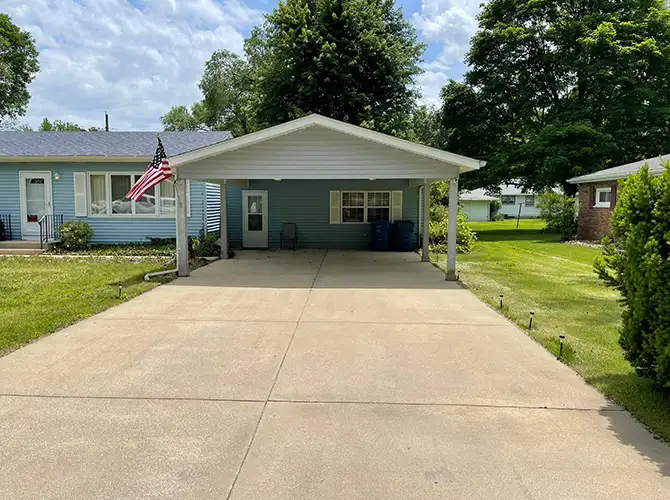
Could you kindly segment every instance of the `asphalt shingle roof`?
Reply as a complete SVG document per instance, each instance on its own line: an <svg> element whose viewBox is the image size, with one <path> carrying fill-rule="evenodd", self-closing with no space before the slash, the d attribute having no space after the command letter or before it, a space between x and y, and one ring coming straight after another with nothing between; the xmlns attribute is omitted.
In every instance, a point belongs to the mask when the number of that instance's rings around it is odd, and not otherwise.
<svg viewBox="0 0 670 500"><path fill-rule="evenodd" d="M670 160L670 153L662 156L643 160L602 170L589 174L569 179L568 182L576 184L604 181L610 181L625 178L632 174L637 173L644 164L648 164L650 173L657 176L663 172L663 162Z"/></svg>
<svg viewBox="0 0 670 500"><path fill-rule="evenodd" d="M95 156L102 157L129 156L152 157L157 147L156 132L0 132L0 158L23 156L39 158L49 156ZM233 135L229 132L191 131L187 132L158 132L169 157L231 139Z"/></svg>

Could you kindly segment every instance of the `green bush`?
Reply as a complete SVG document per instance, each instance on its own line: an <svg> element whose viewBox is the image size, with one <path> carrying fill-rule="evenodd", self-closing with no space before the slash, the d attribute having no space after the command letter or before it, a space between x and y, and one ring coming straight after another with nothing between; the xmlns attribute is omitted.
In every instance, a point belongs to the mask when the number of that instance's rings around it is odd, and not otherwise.
<svg viewBox="0 0 670 500"><path fill-rule="evenodd" d="M85 221L67 221L58 228L60 235L60 242L59 247L64 250L69 251L77 251L86 250L89 246L89 241L93 234L93 230Z"/></svg>
<svg viewBox="0 0 670 500"><path fill-rule="evenodd" d="M576 202L575 198L563 195L548 190L538 196L537 207L540 213L540 218L546 222L548 232L559 233L564 240L568 240L575 236L577 232L577 221Z"/></svg>
<svg viewBox="0 0 670 500"><path fill-rule="evenodd" d="M448 215L448 208L440 204L431 206L429 231L430 239L430 251L436 253L447 253ZM457 226L457 253L470 253L476 240L476 234L467 223L467 215L459 208Z"/></svg>
<svg viewBox="0 0 670 500"><path fill-rule="evenodd" d="M491 201L490 206L490 221L499 221L504 219L504 215L500 211L502 208L502 202L498 199Z"/></svg>
<svg viewBox="0 0 670 500"><path fill-rule="evenodd" d="M612 232L614 240L605 239L603 257L595 263L596 272L606 284L619 290L622 297L623 312L619 343L625 352L625 356L639 375L651 378L656 388L670 390L670 169L666 163L666 171L660 176L655 178L649 175L647 167L621 183L617 204L612 217Z"/></svg>
<svg viewBox="0 0 670 500"><path fill-rule="evenodd" d="M218 257L220 254L220 246L218 242L219 238L217 234L209 234L205 236L193 239L193 249L195 256L202 257Z"/></svg>

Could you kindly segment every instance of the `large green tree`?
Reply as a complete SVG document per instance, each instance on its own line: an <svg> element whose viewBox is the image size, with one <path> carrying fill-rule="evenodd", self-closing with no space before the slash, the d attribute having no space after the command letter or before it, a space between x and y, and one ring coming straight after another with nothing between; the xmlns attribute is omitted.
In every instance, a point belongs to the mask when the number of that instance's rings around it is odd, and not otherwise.
<svg viewBox="0 0 670 500"><path fill-rule="evenodd" d="M248 44L250 59L258 73L255 86L259 101L257 109L258 117L263 125L275 125L311 112L405 137L409 128L417 93L412 87L421 71L418 65L425 46L418 42L414 28L403 16L401 9L395 7L393 0L285 0L267 17L265 23L255 30Z"/></svg>
<svg viewBox="0 0 670 500"><path fill-rule="evenodd" d="M444 129L442 147L489 160L488 167L469 179L475 183L492 184L502 180L519 179L527 186L537 188L560 183L569 190L574 188L564 182L568 178L641 158L666 153L670 146L670 14L661 0L491 0L479 15L479 28L472 40L467 59L469 67L464 83L451 82L442 92L441 123Z"/></svg>
<svg viewBox="0 0 670 500"><path fill-rule="evenodd" d="M11 121L25 114L30 97L27 87L39 70L38 55L33 37L27 32L22 30L14 24L8 15L0 13L0 123L7 120Z"/></svg>

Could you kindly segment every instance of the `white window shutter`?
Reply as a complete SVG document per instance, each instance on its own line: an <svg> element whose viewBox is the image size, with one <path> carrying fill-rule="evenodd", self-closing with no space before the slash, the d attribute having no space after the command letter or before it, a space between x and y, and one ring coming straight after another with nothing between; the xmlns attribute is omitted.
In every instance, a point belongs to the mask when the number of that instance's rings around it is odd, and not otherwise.
<svg viewBox="0 0 670 500"><path fill-rule="evenodd" d="M391 216L392 221L397 221L402 220L403 208L402 209L403 199L403 192L399 190L397 191L392 191L391 199L392 217Z"/></svg>
<svg viewBox="0 0 670 500"><path fill-rule="evenodd" d="M341 218L341 191L330 191L330 224L340 224Z"/></svg>
<svg viewBox="0 0 670 500"><path fill-rule="evenodd" d="M74 184L74 193L75 215L77 217L86 217L88 214L87 191L87 178L86 173L82 172L73 172Z"/></svg>

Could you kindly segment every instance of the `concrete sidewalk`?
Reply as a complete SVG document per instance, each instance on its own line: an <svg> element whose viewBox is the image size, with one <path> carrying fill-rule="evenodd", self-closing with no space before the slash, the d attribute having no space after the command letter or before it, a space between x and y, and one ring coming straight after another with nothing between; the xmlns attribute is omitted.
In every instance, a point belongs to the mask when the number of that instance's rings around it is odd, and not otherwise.
<svg viewBox="0 0 670 500"><path fill-rule="evenodd" d="M232 261L220 261L44 339L0 359L0 498L27 499L154 498L391 499L421 498L488 499L670 498L670 450L509 322L413 254L305 251L301 252L242 252Z"/></svg>

